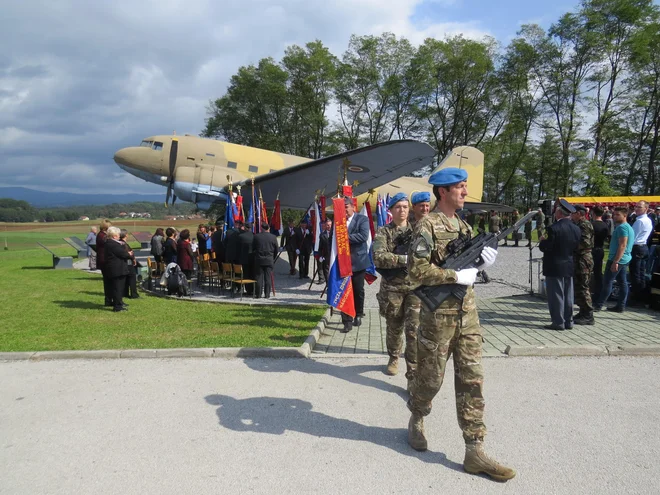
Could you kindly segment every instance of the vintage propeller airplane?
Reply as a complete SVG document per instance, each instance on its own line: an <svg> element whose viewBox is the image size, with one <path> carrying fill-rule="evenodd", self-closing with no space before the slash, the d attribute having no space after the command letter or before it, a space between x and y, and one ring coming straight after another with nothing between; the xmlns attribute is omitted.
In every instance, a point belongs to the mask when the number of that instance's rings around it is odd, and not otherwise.
<svg viewBox="0 0 660 495"><path fill-rule="evenodd" d="M306 209L316 191L331 197L336 193L338 181L345 175L360 205L368 199L375 203L377 192L384 195L403 191L410 195L413 191L431 191L426 179L405 176L424 167L431 167L436 151L427 144L411 140L388 141L315 160L194 136L159 135L143 139L139 146L124 148L115 153L114 160L122 169L146 181L166 186L166 204L177 199L195 203L200 209L207 209L215 202L227 200L229 185L247 187L254 177L255 186L261 189L264 198L279 198L283 208ZM454 149L436 169L452 166L466 169L469 175L468 188L470 201L482 208L489 208L487 204L480 204L483 187L483 154L475 148L465 146Z"/></svg>

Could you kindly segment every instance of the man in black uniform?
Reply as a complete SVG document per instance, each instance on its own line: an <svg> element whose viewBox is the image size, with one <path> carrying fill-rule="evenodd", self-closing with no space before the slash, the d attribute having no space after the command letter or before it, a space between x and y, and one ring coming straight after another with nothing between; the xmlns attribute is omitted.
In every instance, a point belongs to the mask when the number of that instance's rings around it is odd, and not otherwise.
<svg viewBox="0 0 660 495"><path fill-rule="evenodd" d="M227 230L224 241L224 252L225 256L224 263L239 263L239 241L238 236L239 236L243 226L242 222L237 221L234 227Z"/></svg>
<svg viewBox="0 0 660 495"><path fill-rule="evenodd" d="M109 227L107 230L107 238L104 245L105 265L105 275L110 282L111 294L111 298L114 312L126 311L128 306L123 303L123 296L129 269L127 262L131 257L124 245L120 243L120 229L116 227Z"/></svg>
<svg viewBox="0 0 660 495"><path fill-rule="evenodd" d="M253 245L255 264L256 290L255 297L260 298L265 287L265 298L270 298L272 287L272 278L274 262L278 252L278 245L276 236L270 233L268 224L265 221L262 225L262 232L258 233L254 237Z"/></svg>
<svg viewBox="0 0 660 495"><path fill-rule="evenodd" d="M290 270L289 274L294 275L296 270L295 269L297 257L296 251L295 232L294 222L290 221L288 227L284 229L281 238L281 246L285 248L287 252L288 257L290 266Z"/></svg>
<svg viewBox="0 0 660 495"><path fill-rule="evenodd" d="M223 232L223 222L216 222L217 229L212 235L211 239L213 252L215 252L216 257L215 260L219 265L225 261L224 253Z"/></svg>
<svg viewBox="0 0 660 495"><path fill-rule="evenodd" d="M593 215L592 224L594 231L594 246L592 250L593 263L594 263L592 283L592 291L596 296L600 294L602 289L603 277L604 244L609 234L609 228L607 224L602 218L604 211L601 206L595 206L592 210Z"/></svg>
<svg viewBox="0 0 660 495"><path fill-rule="evenodd" d="M556 222L547 227L545 235L541 237L539 248L544 254L543 259L543 274L546 278L546 284L548 303L552 323L544 328L555 330L571 329L574 325L572 320L574 297L573 286L574 264L573 258L581 239L580 229L570 220L570 214L576 211L572 205L563 199L556 203L555 217Z"/></svg>
<svg viewBox="0 0 660 495"><path fill-rule="evenodd" d="M238 255L239 259L238 263L242 265L243 271L243 278L248 279L254 279L254 253L253 249L254 235L252 231L252 224L245 224L238 236ZM249 296L253 294L254 287L251 285L246 285L246 292Z"/></svg>
<svg viewBox="0 0 660 495"><path fill-rule="evenodd" d="M299 260L299 279L309 279L309 266L310 256L313 250L313 241L312 234L308 227L307 221L303 220L301 223L299 228L295 229L295 242L296 250L295 252Z"/></svg>
<svg viewBox="0 0 660 495"><path fill-rule="evenodd" d="M321 265L321 270L323 279L320 283L327 282L329 270L330 247L330 234L332 227L332 221L327 217L323 224L323 230L320 235L319 240L319 261Z"/></svg>

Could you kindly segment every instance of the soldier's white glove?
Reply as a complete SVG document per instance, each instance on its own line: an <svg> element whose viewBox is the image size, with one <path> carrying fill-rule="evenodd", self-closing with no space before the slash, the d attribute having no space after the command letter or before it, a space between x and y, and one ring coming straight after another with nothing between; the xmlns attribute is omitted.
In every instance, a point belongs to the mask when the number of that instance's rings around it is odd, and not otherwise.
<svg viewBox="0 0 660 495"><path fill-rule="evenodd" d="M324 257L320 257L319 260L321 262L322 262L326 259Z"/></svg>
<svg viewBox="0 0 660 495"><path fill-rule="evenodd" d="M498 251L490 247L485 247L481 253L481 257L484 261L479 265L477 266L478 270L484 270L492 266L495 262L497 257Z"/></svg>
<svg viewBox="0 0 660 495"><path fill-rule="evenodd" d="M298 256L300 254L300 250L299 249L295 249L297 250L295 251Z"/></svg>
<svg viewBox="0 0 660 495"><path fill-rule="evenodd" d="M471 268L467 269L456 271L457 281L456 283L460 285L470 286L474 285L477 276L478 270L477 268Z"/></svg>

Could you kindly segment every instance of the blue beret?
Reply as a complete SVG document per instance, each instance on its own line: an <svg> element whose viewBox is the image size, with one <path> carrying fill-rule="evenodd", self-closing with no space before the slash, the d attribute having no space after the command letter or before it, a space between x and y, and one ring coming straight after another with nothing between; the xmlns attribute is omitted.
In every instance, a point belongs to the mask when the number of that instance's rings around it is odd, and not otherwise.
<svg viewBox="0 0 660 495"><path fill-rule="evenodd" d="M391 197L390 200L388 204L388 208L390 209L397 203L401 201L406 200L406 202L408 198L406 194L402 192L400 192Z"/></svg>
<svg viewBox="0 0 660 495"><path fill-rule="evenodd" d="M459 183L467 180L468 176L467 172L463 169L448 167L440 170L432 174L429 178L428 182L435 186L445 186Z"/></svg>
<svg viewBox="0 0 660 495"><path fill-rule="evenodd" d="M412 204L415 205L422 202L430 202L431 197L429 192L416 192L412 194L411 201Z"/></svg>

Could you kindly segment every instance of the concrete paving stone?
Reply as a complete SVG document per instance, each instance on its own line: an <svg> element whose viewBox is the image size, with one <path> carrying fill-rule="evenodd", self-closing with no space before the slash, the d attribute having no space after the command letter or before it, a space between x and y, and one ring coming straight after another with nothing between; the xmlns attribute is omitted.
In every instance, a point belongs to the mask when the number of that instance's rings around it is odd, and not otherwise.
<svg viewBox="0 0 660 495"><path fill-rule="evenodd" d="M0 352L0 361L7 360L5 361L23 360L27 360L31 358L36 352Z"/></svg>
<svg viewBox="0 0 660 495"><path fill-rule="evenodd" d="M158 349L156 353L158 358L167 358L190 357L212 357L214 353L214 348L194 348L176 349Z"/></svg>
<svg viewBox="0 0 660 495"><path fill-rule="evenodd" d="M119 353L121 358L157 358L157 353L156 349L129 349L127 350L123 350Z"/></svg>
<svg viewBox="0 0 660 495"><path fill-rule="evenodd" d="M535 356L562 357L560 356L603 356L608 354L608 349L604 346L579 345L575 346L511 346L507 347L506 354L512 357Z"/></svg>
<svg viewBox="0 0 660 495"><path fill-rule="evenodd" d="M46 351L36 352L31 358L31 360L64 359L115 359L121 357L122 350L75 350L73 351Z"/></svg>

